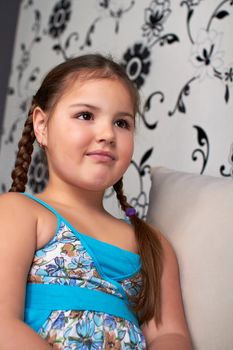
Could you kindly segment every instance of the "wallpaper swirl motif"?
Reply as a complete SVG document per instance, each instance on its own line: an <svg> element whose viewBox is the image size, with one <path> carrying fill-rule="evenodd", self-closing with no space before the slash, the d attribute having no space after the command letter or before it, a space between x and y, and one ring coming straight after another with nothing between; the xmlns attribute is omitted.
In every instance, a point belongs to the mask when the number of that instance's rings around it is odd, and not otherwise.
<svg viewBox="0 0 233 350"><path fill-rule="evenodd" d="M160 0L145 1L133 0L89 0L83 1L73 0L24 0L21 4L5 114L0 159L2 172L0 180L1 190L6 191L10 184L10 173L13 166L19 137L31 99L46 71L55 65L71 57L90 52L100 52L111 55L122 64L131 80L136 84L142 95L141 109L136 134L134 156L124 181L129 201L136 207L141 217L146 217L150 184L150 167L156 165L167 166L174 169L229 178L233 172L233 46L231 36L233 17L233 0L184 0L180 1ZM48 178L48 174L44 156L39 148L35 147L32 165L29 172L28 190L37 193L43 189ZM114 200L113 190L109 188L106 192L105 205L111 211L118 214L117 204Z"/></svg>

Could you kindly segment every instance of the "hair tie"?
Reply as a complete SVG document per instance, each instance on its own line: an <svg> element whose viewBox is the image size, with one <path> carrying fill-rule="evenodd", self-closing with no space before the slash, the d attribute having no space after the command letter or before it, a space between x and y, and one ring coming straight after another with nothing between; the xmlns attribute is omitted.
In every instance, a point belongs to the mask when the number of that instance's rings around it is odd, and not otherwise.
<svg viewBox="0 0 233 350"><path fill-rule="evenodd" d="M126 216L131 217L138 215L137 214L136 209L132 207L128 207L130 208L127 208L125 212Z"/></svg>

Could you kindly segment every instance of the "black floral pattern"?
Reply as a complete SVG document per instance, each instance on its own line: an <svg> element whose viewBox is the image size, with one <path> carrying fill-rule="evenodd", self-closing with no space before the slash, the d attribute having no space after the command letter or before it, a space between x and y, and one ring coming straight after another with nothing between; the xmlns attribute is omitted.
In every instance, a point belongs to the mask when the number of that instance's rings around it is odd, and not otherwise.
<svg viewBox="0 0 233 350"><path fill-rule="evenodd" d="M145 23L142 28L143 30L143 35L147 37L149 42L150 41L155 37L159 37L164 28L163 24L171 13L170 4L170 0L166 0L162 1L158 0L153 0L148 8L145 9Z"/></svg>
<svg viewBox="0 0 233 350"><path fill-rule="evenodd" d="M158 124L158 121L156 121L152 123L147 120L147 116L148 112L150 112L152 106L152 102L155 97L160 97L159 102L162 103L164 102L165 96L164 98L164 93L160 91L155 91L149 95L145 101L145 102L142 107L142 109L139 113L146 127L151 130L156 128Z"/></svg>
<svg viewBox="0 0 233 350"><path fill-rule="evenodd" d="M136 85L139 88L144 84L146 76L149 74L151 63L150 56L150 52L147 47L143 46L143 44L141 43L137 43L132 47L134 48L129 48L123 56L122 66L124 67L129 77Z"/></svg>
<svg viewBox="0 0 233 350"><path fill-rule="evenodd" d="M220 2L214 10L208 22L207 27L207 31L209 31L213 22L213 20L218 19L216 20L221 20L228 16L229 16L230 13L227 10L222 7L227 5L232 6L233 6L233 0L224 0Z"/></svg>
<svg viewBox="0 0 233 350"><path fill-rule="evenodd" d="M230 174L232 177L233 179L233 143L231 146L229 157L229 162L231 165Z"/></svg>
<svg viewBox="0 0 233 350"><path fill-rule="evenodd" d="M145 9L145 22L143 26L142 25L143 36L147 38L147 45L149 49L153 47L157 42L160 46L164 46L166 44L170 45L176 42L179 42L179 38L176 34L172 33L166 33L162 35L164 28L164 24L171 13L172 12L170 6L170 0L152 0L152 1L149 7Z"/></svg>
<svg viewBox="0 0 233 350"><path fill-rule="evenodd" d="M232 8L233 4L233 0L224 0L220 2L214 10L209 19L205 28L200 28L196 40L194 40L190 29L190 21L194 14L194 7L199 5L201 1L187 0L183 0L180 4L181 6L186 5L188 9L187 20L186 19L188 35L192 45L191 55L189 61L195 69L195 74L184 86L180 92L175 106L173 110L168 112L168 116L172 116L177 111L185 114L187 110L182 97L190 95L190 84L196 80L201 82L205 79L213 78L217 78L223 81L225 88L224 99L227 104L229 102L230 94L230 88L232 84L233 69L232 64L228 65L228 66L224 64L225 57L225 53L222 47L223 32L219 32L211 28L214 19L222 20L231 14L228 9L223 9L223 6L228 6ZM221 68L225 66L225 69Z"/></svg>
<svg viewBox="0 0 233 350"><path fill-rule="evenodd" d="M229 171L230 172L226 172L226 168L228 168L227 166L223 165L220 166L219 172L221 176L226 177L232 177L233 179L233 142L230 147L230 152L228 158L229 163L231 167Z"/></svg>
<svg viewBox="0 0 233 350"><path fill-rule="evenodd" d="M206 30L200 29L197 39L193 47L191 56L190 61L196 69L196 73L202 81L205 77L214 78L214 69L219 69L223 64L223 57L224 53L221 49L222 34L212 30L208 32Z"/></svg>
<svg viewBox="0 0 233 350"><path fill-rule="evenodd" d="M98 0L98 6L101 10L101 14L98 15L91 23L89 27L85 36L85 40L83 44L80 46L80 50L84 50L86 47L90 47L93 43L93 41L92 37L95 32L97 24L99 25L104 19L109 18L113 19L115 23L115 34L119 34L120 22L125 14L131 10L135 4L134 0L128 1L130 2L122 1L122 2L110 0Z"/></svg>
<svg viewBox="0 0 233 350"><path fill-rule="evenodd" d="M134 191L139 194L137 195L132 197L130 201L130 204L136 209L137 213L137 214L141 219L145 219L146 217L147 212L149 204L149 200L148 195L145 190L144 187L144 179L148 174L150 177L150 165L146 164L153 152L153 148L151 148L144 153L138 165L135 160L131 160L131 166L133 166L136 171L139 178L139 187L138 191Z"/></svg>
<svg viewBox="0 0 233 350"><path fill-rule="evenodd" d="M53 10L53 12L49 19L49 33L52 38L58 38L64 31L66 29L67 23L70 19L71 15L71 2L68 0L60 0L55 6Z"/></svg>
<svg viewBox="0 0 233 350"><path fill-rule="evenodd" d="M193 161L197 161L198 159L197 154L201 155L202 159L202 167L200 173L201 174L203 174L205 170L208 160L209 156L210 148L208 137L208 136L204 129L199 126L196 125L192 126L196 129L197 133L197 140L200 147L201 148L196 148L192 153L192 159Z"/></svg>
<svg viewBox="0 0 233 350"><path fill-rule="evenodd" d="M24 2L23 0L23 5L26 10L28 7L33 5L33 0L25 0Z"/></svg>
<svg viewBox="0 0 233 350"><path fill-rule="evenodd" d="M48 171L47 164L44 152L40 150L34 155L32 163L29 170L29 178L28 185L32 192L34 193L38 193L42 191L45 187L47 183L48 179Z"/></svg>
<svg viewBox="0 0 233 350"><path fill-rule="evenodd" d="M187 111L183 98L189 96L191 92L191 84L199 77L192 77L184 86L179 93L177 101L175 106L173 110L172 111L168 111L168 116L173 116L177 110L181 113L186 113Z"/></svg>
<svg viewBox="0 0 233 350"><path fill-rule="evenodd" d="M145 183L148 177L150 179L150 165L146 163L151 156L153 152L153 148L146 151L142 156L138 164L134 159L131 162L130 166L135 172L136 179L134 181L138 182L138 186L135 186L134 190L134 194L128 201L131 206L135 208L138 216L142 219L146 219L146 215L148 210L149 204L149 195L145 189ZM109 188L106 192L104 198L107 199L114 196L115 192L113 188Z"/></svg>
<svg viewBox="0 0 233 350"><path fill-rule="evenodd" d="M68 60L70 58L75 55L73 54L68 53L70 46L79 40L79 35L76 31L69 33L67 37L61 40L61 35L66 30L67 24L71 17L72 9L70 0L60 0L55 6L51 15L49 19L49 27L48 32L50 36L54 39L56 39L55 44L51 47L57 54L61 54L64 60Z"/></svg>
<svg viewBox="0 0 233 350"><path fill-rule="evenodd" d="M233 66L230 66L224 73L226 83L227 82L232 83L233 81Z"/></svg>
<svg viewBox="0 0 233 350"><path fill-rule="evenodd" d="M233 64L226 68L226 69L223 73L223 78L225 85L225 93L224 98L226 102L226 104L229 100L230 96L230 89L228 89L233 87Z"/></svg>
<svg viewBox="0 0 233 350"><path fill-rule="evenodd" d="M142 193L141 191L137 197L133 197L130 201L130 205L136 210L138 217L140 217L142 219L146 219L146 215L148 210L149 205L149 201L147 196L145 192L143 190Z"/></svg>
<svg viewBox="0 0 233 350"><path fill-rule="evenodd" d="M5 193L7 191L6 186L3 182L1 185L1 193Z"/></svg>
<svg viewBox="0 0 233 350"><path fill-rule="evenodd" d="M35 10L34 13L34 22L32 28L33 37L31 41L26 43L22 42L20 46L21 53L21 57L19 62L16 67L17 71L18 71L17 84L18 92L21 97L21 83L24 76L25 72L28 68L31 62L31 53L33 49L35 44L41 42L40 30L41 26L41 14L39 10ZM30 81L30 76L29 78L27 77ZM39 68L34 68L37 69Z"/></svg>
<svg viewBox="0 0 233 350"><path fill-rule="evenodd" d="M110 1L111 0L99 0L98 2L100 7L104 8L104 9L108 8Z"/></svg>
<svg viewBox="0 0 233 350"><path fill-rule="evenodd" d="M189 6L191 7L198 6L202 0L186 0L182 2L185 3Z"/></svg>

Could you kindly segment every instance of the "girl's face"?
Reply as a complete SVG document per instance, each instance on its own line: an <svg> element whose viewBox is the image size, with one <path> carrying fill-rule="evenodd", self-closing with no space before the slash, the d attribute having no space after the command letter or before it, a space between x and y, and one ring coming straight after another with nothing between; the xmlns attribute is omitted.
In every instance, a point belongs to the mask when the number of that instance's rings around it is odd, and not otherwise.
<svg viewBox="0 0 233 350"><path fill-rule="evenodd" d="M129 165L133 154L134 124L135 123L132 100L129 92L125 86L121 81L114 79L93 79L91 80L74 82L66 91L59 100L49 117L43 142L46 147L50 177L51 181L58 180L72 186L94 191L102 191L109 187L119 180Z"/></svg>

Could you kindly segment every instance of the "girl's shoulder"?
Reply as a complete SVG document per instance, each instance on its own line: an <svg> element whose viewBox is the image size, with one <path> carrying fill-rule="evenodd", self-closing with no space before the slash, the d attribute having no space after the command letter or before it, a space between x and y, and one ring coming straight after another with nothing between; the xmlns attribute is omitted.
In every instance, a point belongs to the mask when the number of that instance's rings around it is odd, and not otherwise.
<svg viewBox="0 0 233 350"><path fill-rule="evenodd" d="M51 238L54 234L57 224L57 218L43 206L36 201L27 196L22 193L10 192L0 195L0 227L3 231L7 230L14 234L14 230L15 231L24 237L34 237L35 244L35 248L38 249L45 245Z"/></svg>
<svg viewBox="0 0 233 350"><path fill-rule="evenodd" d="M9 206L12 208L17 209L21 211L23 211L31 207L30 204L30 202L27 197L22 194L24 193L14 192L5 192L7 193L0 194L0 205L2 209L6 208L6 210Z"/></svg>
<svg viewBox="0 0 233 350"><path fill-rule="evenodd" d="M35 208L31 203L29 199L21 193L13 192L8 192L0 195L0 225L11 220L17 225L21 226L25 224L26 220L30 224L34 224L37 220L37 214Z"/></svg>

